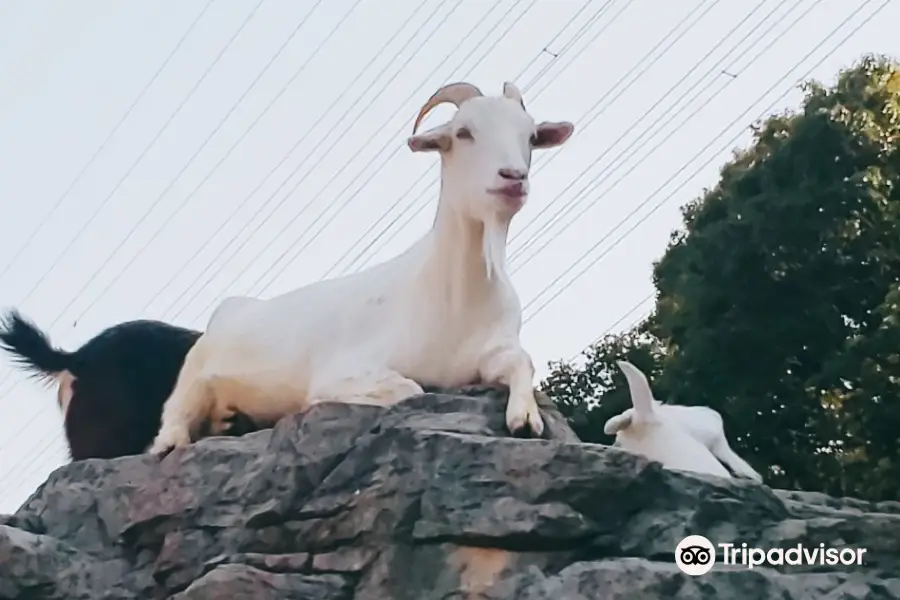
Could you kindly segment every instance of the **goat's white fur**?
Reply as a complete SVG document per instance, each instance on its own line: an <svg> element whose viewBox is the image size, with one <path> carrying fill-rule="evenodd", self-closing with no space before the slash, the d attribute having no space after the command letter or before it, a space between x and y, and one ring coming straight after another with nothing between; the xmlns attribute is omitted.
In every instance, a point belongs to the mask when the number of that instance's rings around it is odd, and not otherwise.
<svg viewBox="0 0 900 600"><path fill-rule="evenodd" d="M727 465L737 475L760 481L762 477L731 449L725 436L721 415L712 408L700 406L682 406L662 403L654 398L646 376L629 361L616 361L627 379L633 406L608 420L604 426L604 433L616 436L616 444L629 451L646 456L661 463L667 468L713 474L730 478L729 472L721 464Z"/></svg>
<svg viewBox="0 0 900 600"><path fill-rule="evenodd" d="M74 392L73 387L75 380L75 376L67 370L63 370L55 375L58 384L57 395L58 404L62 412L63 418L67 415L68 409Z"/></svg>
<svg viewBox="0 0 900 600"><path fill-rule="evenodd" d="M520 344L521 306L504 264L508 224L527 198L532 149L559 146L569 138L574 128L569 122L534 124L514 84L505 84L503 96L486 97L470 84L453 84L440 89L421 110L408 145L413 152L440 151L441 189L433 228L400 256L361 272L334 279L320 281L271 299L227 298L213 314L205 331L188 354L174 390L164 406L161 429L149 451L157 453L189 443L192 432L205 416L214 424L239 411L261 424L327 401L387 406L423 392L421 385L450 387L479 382L509 386L506 423L514 434L529 426L533 435L541 435L544 425L534 398L532 361ZM416 135L415 128L425 113L443 100L459 106L451 121ZM502 194L500 187L520 192Z"/></svg>

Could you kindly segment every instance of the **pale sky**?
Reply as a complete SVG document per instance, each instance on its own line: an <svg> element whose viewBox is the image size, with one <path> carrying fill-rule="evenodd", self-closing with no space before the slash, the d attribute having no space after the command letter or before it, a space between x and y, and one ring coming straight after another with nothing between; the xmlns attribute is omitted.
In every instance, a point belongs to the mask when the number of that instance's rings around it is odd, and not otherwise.
<svg viewBox="0 0 900 600"><path fill-rule="evenodd" d="M523 341L543 376L549 360L572 357L608 328L623 329L650 310L651 270L680 221L679 208L713 183L732 149L749 143L748 125L761 116L799 105L798 81L811 77L831 83L837 71L867 52L900 55L900 3L887 0L683 0L423 0L274 0L149 2L9 0L0 4L0 186L4 219L0 248L0 308L16 307L50 333L53 343L72 350L107 326L138 318L155 318L202 330L217 301L227 295L273 296L329 275L350 272L398 254L429 228L434 215L439 169L435 155L413 155L404 144L419 106L444 82L465 79L496 95L506 79L517 81L536 120L571 120L577 133L563 148L536 155L530 201L513 222L509 254L524 312ZM4 353L0 368L0 514L14 511L52 471L67 461L56 395L12 369ZM453 107L442 107L428 117L426 128L446 119Z"/></svg>

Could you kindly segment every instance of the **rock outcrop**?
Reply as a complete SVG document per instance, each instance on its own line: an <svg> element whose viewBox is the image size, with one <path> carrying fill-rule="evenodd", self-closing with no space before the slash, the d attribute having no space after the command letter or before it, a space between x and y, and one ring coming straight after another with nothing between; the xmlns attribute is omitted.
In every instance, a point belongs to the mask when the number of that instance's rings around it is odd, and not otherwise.
<svg viewBox="0 0 900 600"><path fill-rule="evenodd" d="M266 430L237 438L212 438L176 451L161 461L151 456L77 462L56 470L15 515L0 518L0 599L250 599L371 600L506 599L529 600L757 599L864 600L900 598L900 504L874 504L810 494L777 491L751 482L679 474L614 448L581 443L551 406L545 405L551 440L520 440L505 435L503 396L495 390L470 389L415 397L389 409L324 404ZM717 564L709 573L691 578L674 565L674 546L687 534L766 548L794 546L857 546L867 548L864 565L757 567L751 570Z"/></svg>

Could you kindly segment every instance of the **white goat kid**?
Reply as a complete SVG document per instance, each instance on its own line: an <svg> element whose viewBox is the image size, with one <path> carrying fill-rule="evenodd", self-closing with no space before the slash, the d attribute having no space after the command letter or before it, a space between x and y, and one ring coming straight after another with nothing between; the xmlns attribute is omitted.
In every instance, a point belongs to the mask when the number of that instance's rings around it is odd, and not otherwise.
<svg viewBox="0 0 900 600"><path fill-rule="evenodd" d="M738 474L761 481L761 477L744 461L731 450L725 438L721 416L714 410L707 407L667 405L654 399L646 376L629 361L616 361L628 382L633 407L608 420L604 426L604 433L616 436L616 445L628 451L645 456L661 463L667 468L715 475L730 478L730 472L721 464L720 459Z"/></svg>
<svg viewBox="0 0 900 600"><path fill-rule="evenodd" d="M452 387L478 382L509 387L506 422L511 433L541 436L544 426L533 393L533 362L520 344L521 306L504 264L509 223L527 200L532 149L557 147L570 137L575 127L569 122L535 124L525 109L519 89L506 82L502 96L486 97L472 84L456 83L440 88L421 109L407 143L412 152L438 152L441 160L441 187L434 227L403 254L365 271L311 284L272 299L229 298L213 314L206 330L188 355L176 385L164 408L161 429L149 451L158 453L189 443L196 426L206 417L220 423L239 410L258 423L268 423L326 400L387 406L423 392L421 385ZM459 109L449 122L416 135L418 125L430 110L441 103L452 103Z"/></svg>

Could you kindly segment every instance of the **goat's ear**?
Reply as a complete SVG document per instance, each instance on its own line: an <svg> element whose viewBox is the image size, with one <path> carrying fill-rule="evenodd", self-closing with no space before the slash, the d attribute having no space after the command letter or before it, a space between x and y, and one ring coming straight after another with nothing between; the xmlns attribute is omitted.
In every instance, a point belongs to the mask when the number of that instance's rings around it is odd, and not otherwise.
<svg viewBox="0 0 900 600"><path fill-rule="evenodd" d="M450 128L449 124L445 124L412 136L407 141L410 150L414 152L446 151L450 149L451 143Z"/></svg>
<svg viewBox="0 0 900 600"><path fill-rule="evenodd" d="M604 433L607 435L616 435L618 432L627 428L631 425L632 419L632 411L628 410L618 415L611 418L604 424Z"/></svg>
<svg viewBox="0 0 900 600"><path fill-rule="evenodd" d="M633 407L639 418L650 418L654 413L652 390L651 391L646 375L630 362L622 360L617 360L616 363L625 376L627 381Z"/></svg>
<svg viewBox="0 0 900 600"><path fill-rule="evenodd" d="M542 122L536 126L536 131L532 141L532 147L535 149L549 149L561 145L569 139L574 131L574 125L569 122Z"/></svg>

